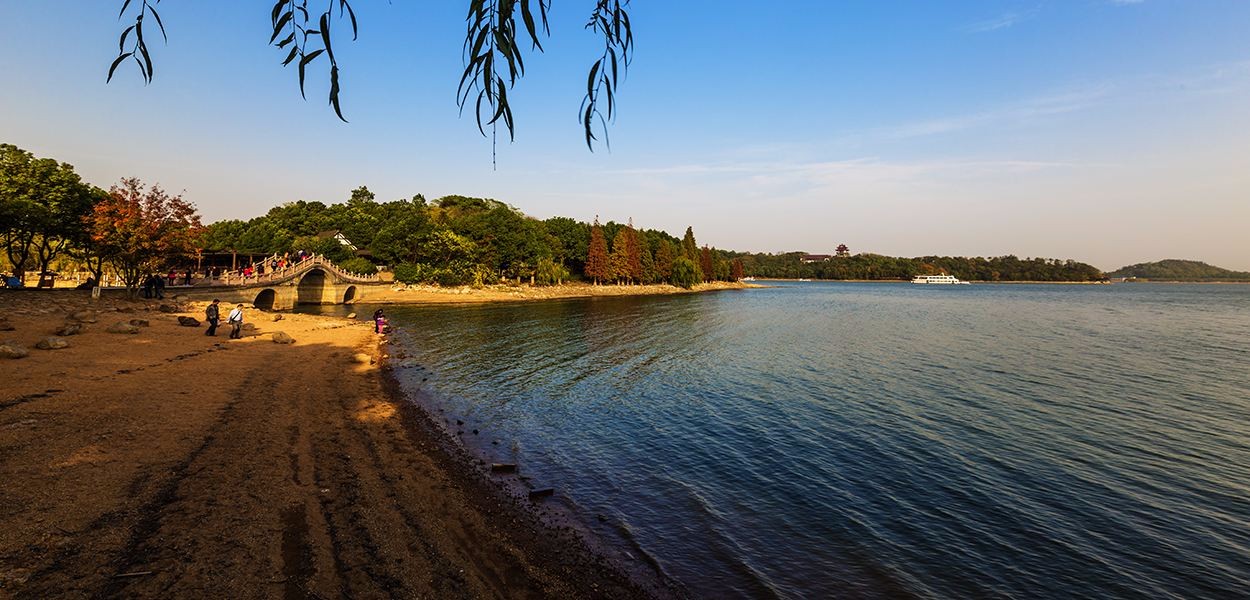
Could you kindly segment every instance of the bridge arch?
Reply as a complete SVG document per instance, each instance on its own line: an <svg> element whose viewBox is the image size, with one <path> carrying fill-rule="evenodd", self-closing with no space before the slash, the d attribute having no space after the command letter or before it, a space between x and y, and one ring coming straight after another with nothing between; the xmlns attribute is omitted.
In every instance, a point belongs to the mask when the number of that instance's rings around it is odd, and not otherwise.
<svg viewBox="0 0 1250 600"><path fill-rule="evenodd" d="M299 281L297 288L297 304L317 304L334 303L333 299L326 303L325 292L329 283L326 271L319 268L312 268Z"/></svg>
<svg viewBox="0 0 1250 600"><path fill-rule="evenodd" d="M273 289L267 288L260 291L253 301L253 306L258 309L271 310L274 308L276 297L276 291Z"/></svg>
<svg viewBox="0 0 1250 600"><path fill-rule="evenodd" d="M349 303L354 300L357 296L357 290L356 286L352 285L347 287L344 293L342 301L344 304Z"/></svg>

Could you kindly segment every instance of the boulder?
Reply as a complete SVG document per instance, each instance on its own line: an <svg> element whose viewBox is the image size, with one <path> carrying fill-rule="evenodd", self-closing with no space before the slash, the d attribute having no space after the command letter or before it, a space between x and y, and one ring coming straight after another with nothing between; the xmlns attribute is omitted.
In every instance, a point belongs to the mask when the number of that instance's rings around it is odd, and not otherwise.
<svg viewBox="0 0 1250 600"><path fill-rule="evenodd" d="M159 312L166 313L174 313L179 312L178 307L173 305L165 304L160 304L157 309Z"/></svg>
<svg viewBox="0 0 1250 600"><path fill-rule="evenodd" d="M68 336L77 335L86 332L86 324L74 322L70 322L65 324L56 331L56 335L61 336Z"/></svg>
<svg viewBox="0 0 1250 600"><path fill-rule="evenodd" d="M86 310L80 310L71 314L69 318L71 320L83 323L93 323L97 322L97 318L94 312Z"/></svg>
<svg viewBox="0 0 1250 600"><path fill-rule="evenodd" d="M139 327L126 322L118 322L108 327L106 331L110 333L129 334L135 334L139 333Z"/></svg>
<svg viewBox="0 0 1250 600"><path fill-rule="evenodd" d="M0 358L13 359L23 358L29 355L27 349L13 341L7 341L3 342L0 342Z"/></svg>
<svg viewBox="0 0 1250 600"><path fill-rule="evenodd" d="M190 299L188 295L182 294L178 294L173 297L174 301L180 304L186 302Z"/></svg>
<svg viewBox="0 0 1250 600"><path fill-rule="evenodd" d="M54 336L49 336L37 342L36 347L40 349L49 350L61 349L69 347L69 342L63 338Z"/></svg>
<svg viewBox="0 0 1250 600"><path fill-rule="evenodd" d="M289 335L284 332L279 331L272 334L272 342L280 344L291 344L295 343L295 339Z"/></svg>
<svg viewBox="0 0 1250 600"><path fill-rule="evenodd" d="M352 359L355 362L363 364L372 364L373 360L371 356L367 354L362 353L358 353L353 355Z"/></svg>
<svg viewBox="0 0 1250 600"><path fill-rule="evenodd" d="M358 315L354 312L350 313L349 313L346 318L351 319L355 319L357 316Z"/></svg>
<svg viewBox="0 0 1250 600"><path fill-rule="evenodd" d="M258 329L255 324L251 322L246 322L241 325L241 329L244 331L254 331Z"/></svg>
<svg viewBox="0 0 1250 600"><path fill-rule="evenodd" d="M272 316L272 321L276 322L279 321L283 320L283 315L279 314L276 314Z"/></svg>
<svg viewBox="0 0 1250 600"><path fill-rule="evenodd" d="M185 316L178 316L177 318L180 326L191 327L199 327L201 323L193 317Z"/></svg>
<svg viewBox="0 0 1250 600"><path fill-rule="evenodd" d="M150 327L150 322L146 319L141 319L137 318L129 320L129 324L138 327Z"/></svg>

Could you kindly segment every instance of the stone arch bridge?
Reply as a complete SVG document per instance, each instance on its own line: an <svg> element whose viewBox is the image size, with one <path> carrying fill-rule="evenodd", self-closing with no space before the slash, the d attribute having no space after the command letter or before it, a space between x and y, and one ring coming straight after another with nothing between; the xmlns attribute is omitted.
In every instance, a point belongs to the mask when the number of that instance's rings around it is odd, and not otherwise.
<svg viewBox="0 0 1250 600"><path fill-rule="evenodd" d="M363 275L345 271L323 256L314 255L298 263L276 271L245 277L237 272L228 273L217 279L206 280L177 292L198 300L209 300L216 298L227 304L250 304L257 308L271 310L289 310L300 304L342 304L360 300L368 288L385 284L378 275Z"/></svg>

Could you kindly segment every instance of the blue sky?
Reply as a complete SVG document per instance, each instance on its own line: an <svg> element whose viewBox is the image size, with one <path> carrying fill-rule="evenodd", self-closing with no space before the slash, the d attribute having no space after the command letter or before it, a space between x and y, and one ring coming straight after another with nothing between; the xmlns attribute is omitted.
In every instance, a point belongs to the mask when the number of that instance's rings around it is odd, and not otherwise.
<svg viewBox="0 0 1250 600"><path fill-rule="evenodd" d="M1230 268L1250 269L1250 2L1182 0L828 2L636 1L632 9L637 54L618 96L620 114L610 128L611 150L586 151L577 117L587 71L599 45L583 28L590 0L555 0L547 52L527 58L527 75L510 94L518 123L515 143L499 137L497 169L492 169L490 140L481 137L471 116L460 117L454 99L460 71L465 1L355 0L361 39L338 42L346 125L325 104L325 71L310 70L309 101L300 100L293 69L280 68L281 53L267 45L269 1L162 2L170 42L152 44L157 76L149 86L127 66L106 86L105 72L117 48L119 0L5 0L0 32L0 140L73 164L88 181L105 187L127 175L159 183L195 202L207 220L256 217L275 204L300 199L342 202L354 186L367 185L382 199L460 194L502 199L541 219L554 215L625 221L679 233L692 224L700 242L737 250L827 252L844 242L854 250L909 256L922 254L1043 256L1080 259L1105 269L1169 257L1200 259Z"/></svg>

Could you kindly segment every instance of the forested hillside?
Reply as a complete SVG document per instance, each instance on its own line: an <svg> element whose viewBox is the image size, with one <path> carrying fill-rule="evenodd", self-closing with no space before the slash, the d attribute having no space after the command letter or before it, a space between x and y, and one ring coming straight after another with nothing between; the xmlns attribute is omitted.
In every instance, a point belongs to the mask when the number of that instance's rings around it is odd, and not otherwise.
<svg viewBox="0 0 1250 600"><path fill-rule="evenodd" d="M510 278L533 278L540 283L552 283L572 278L598 282L691 284L708 280L734 280L746 276L785 278L899 280L917 275L946 273L967 280L996 281L1088 281L1101 279L1103 274L1090 265L1069 260L1005 257L984 258L938 257L899 258L867 253L852 255L844 250L825 260L803 263L804 253L751 254L698 246L691 227L679 238L665 231L634 228L632 223L587 223L560 216L539 221L504 203L489 199L449 196L430 201L419 195L407 200L377 202L367 188L361 186L344 205L301 201L281 205L254 219L221 221L207 226L204 245L209 249L257 253L280 253L301 250L326 254L358 271L370 271L373 263L390 266L401 281L448 284L487 283ZM367 249L368 260L352 257L350 251L334 240L316 237L319 232L338 230L358 247Z"/></svg>
<svg viewBox="0 0 1250 600"><path fill-rule="evenodd" d="M808 263L801 262L804 253L778 254L729 254L743 261L747 273L761 277L795 278L884 280L907 279L919 274L949 274L962 280L985 281L1096 281L1103 278L1103 274L1093 266L1071 260L1039 258L1021 259L1015 256L1007 256L986 258L930 256L910 258L893 257L867 253L833 257Z"/></svg>
<svg viewBox="0 0 1250 600"><path fill-rule="evenodd" d="M1214 266L1198 261L1174 259L1168 259L1149 263L1141 263L1123 267L1107 275L1111 277L1132 277L1144 279L1175 281L1250 281L1250 273L1233 271Z"/></svg>

